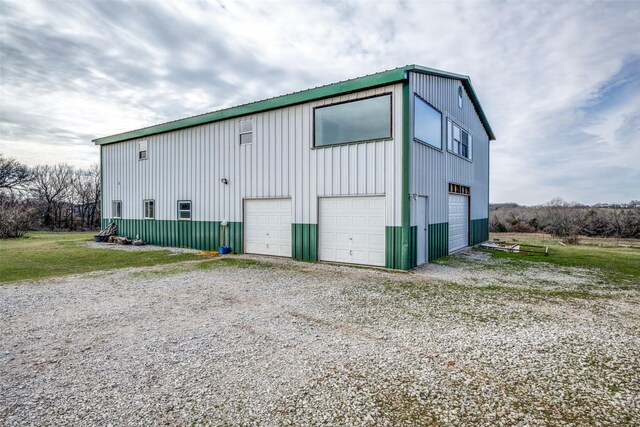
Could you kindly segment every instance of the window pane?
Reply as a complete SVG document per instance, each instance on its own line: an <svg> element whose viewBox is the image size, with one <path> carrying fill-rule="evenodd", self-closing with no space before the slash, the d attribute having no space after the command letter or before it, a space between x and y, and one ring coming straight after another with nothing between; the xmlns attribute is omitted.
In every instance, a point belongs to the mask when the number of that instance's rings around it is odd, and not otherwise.
<svg viewBox="0 0 640 427"><path fill-rule="evenodd" d="M241 144L245 144L252 143L252 133L247 133L245 134L240 134L240 142Z"/></svg>
<svg viewBox="0 0 640 427"><path fill-rule="evenodd" d="M391 94L325 107L315 109L315 146L323 146L344 143L380 139L391 138Z"/></svg>
<svg viewBox="0 0 640 427"><path fill-rule="evenodd" d="M190 211L180 211L179 219L190 219L191 215Z"/></svg>
<svg viewBox="0 0 640 427"><path fill-rule="evenodd" d="M191 209L191 205L190 202L180 202L179 205L179 210L187 210L187 211Z"/></svg>
<svg viewBox="0 0 640 427"><path fill-rule="evenodd" d="M441 149L441 139L442 131L441 126L442 124L441 113L432 107L427 103L418 97L414 97L414 109L415 113L414 118L414 136L421 141L427 143Z"/></svg>
<svg viewBox="0 0 640 427"><path fill-rule="evenodd" d="M458 126L454 125L453 126L453 137L455 141L460 141L460 129Z"/></svg>
<svg viewBox="0 0 640 427"><path fill-rule="evenodd" d="M241 133L248 132L252 132L252 121L250 120L246 120L248 121L241 121L240 124L240 131Z"/></svg>

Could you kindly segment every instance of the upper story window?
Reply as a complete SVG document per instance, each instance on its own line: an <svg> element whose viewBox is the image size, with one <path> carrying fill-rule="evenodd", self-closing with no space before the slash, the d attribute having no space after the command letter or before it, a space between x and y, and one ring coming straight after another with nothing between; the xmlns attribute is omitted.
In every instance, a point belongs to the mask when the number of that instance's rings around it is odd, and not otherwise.
<svg viewBox="0 0 640 427"><path fill-rule="evenodd" d="M419 141L430 145L440 149L442 148L442 117L441 113L417 95L414 98L414 138Z"/></svg>
<svg viewBox="0 0 640 427"><path fill-rule="evenodd" d="M147 141L142 141L138 143L138 159L141 160L145 160L148 158L147 145Z"/></svg>
<svg viewBox="0 0 640 427"><path fill-rule="evenodd" d="M183 220L190 220L191 218L191 201L178 201L178 219Z"/></svg>
<svg viewBox="0 0 640 427"><path fill-rule="evenodd" d="M462 87L459 87L458 90L458 104L459 108L463 109L463 91Z"/></svg>
<svg viewBox="0 0 640 427"><path fill-rule="evenodd" d="M122 218L122 201L112 201L112 218Z"/></svg>
<svg viewBox="0 0 640 427"><path fill-rule="evenodd" d="M155 217L155 205L154 200L145 200L144 203L144 218L147 219L154 219Z"/></svg>
<svg viewBox="0 0 640 427"><path fill-rule="evenodd" d="M248 144L253 142L253 132L252 128L253 128L251 120L246 120L244 121L240 121L240 130L239 134L240 144Z"/></svg>
<svg viewBox="0 0 640 427"><path fill-rule="evenodd" d="M453 153L468 159L472 159L472 135L450 120L448 120L448 150Z"/></svg>
<svg viewBox="0 0 640 427"><path fill-rule="evenodd" d="M391 139L391 93L367 98L314 108L314 147L320 147L339 144L387 139Z"/></svg>

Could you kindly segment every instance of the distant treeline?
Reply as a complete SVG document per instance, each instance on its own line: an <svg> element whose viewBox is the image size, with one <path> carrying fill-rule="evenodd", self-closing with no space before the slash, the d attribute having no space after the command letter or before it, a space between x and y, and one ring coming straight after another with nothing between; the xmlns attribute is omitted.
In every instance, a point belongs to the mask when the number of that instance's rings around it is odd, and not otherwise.
<svg viewBox="0 0 640 427"><path fill-rule="evenodd" d="M624 238L640 238L640 201L636 200L622 204L599 204L590 206L566 202L559 197L541 206L523 206L513 203L491 204L489 226L491 232L543 232L562 237L577 236L611 237Z"/></svg>
<svg viewBox="0 0 640 427"><path fill-rule="evenodd" d="M92 230L100 227L100 173L98 164L86 169L80 169L64 164L38 166L31 168L14 159L6 157L0 153L0 238L18 237L30 230Z"/></svg>

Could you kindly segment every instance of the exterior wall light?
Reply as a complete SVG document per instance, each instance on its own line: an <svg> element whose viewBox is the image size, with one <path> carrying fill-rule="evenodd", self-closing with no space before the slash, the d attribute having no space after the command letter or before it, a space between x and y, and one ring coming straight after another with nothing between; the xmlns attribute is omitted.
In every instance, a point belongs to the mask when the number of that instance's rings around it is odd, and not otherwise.
<svg viewBox="0 0 640 427"><path fill-rule="evenodd" d="M222 183L226 185L227 183L228 185L228 180L226 178L222 178L221 181Z"/></svg>

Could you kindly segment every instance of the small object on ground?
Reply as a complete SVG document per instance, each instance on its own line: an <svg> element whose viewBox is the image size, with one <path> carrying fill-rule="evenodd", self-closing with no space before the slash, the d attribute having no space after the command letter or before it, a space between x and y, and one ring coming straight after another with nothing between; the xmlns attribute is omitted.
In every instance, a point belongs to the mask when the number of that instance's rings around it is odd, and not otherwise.
<svg viewBox="0 0 640 427"><path fill-rule="evenodd" d="M480 244L481 247L489 249L497 250L514 253L531 254L537 254L548 255L548 246L528 245L515 244L494 239L495 240L491 242L487 242Z"/></svg>
<svg viewBox="0 0 640 427"><path fill-rule="evenodd" d="M230 247L226 246L223 246L219 247L219 254L226 254L230 253L231 249Z"/></svg>
<svg viewBox="0 0 640 427"><path fill-rule="evenodd" d="M95 235L94 238L95 241L98 242L105 242L108 238L107 236Z"/></svg>
<svg viewBox="0 0 640 427"><path fill-rule="evenodd" d="M205 256L216 257L220 255L218 251L201 251L196 254L200 256Z"/></svg>
<svg viewBox="0 0 640 427"><path fill-rule="evenodd" d="M558 243L563 246L566 246L566 244L559 240L558 239Z"/></svg>
<svg viewBox="0 0 640 427"><path fill-rule="evenodd" d="M109 236L108 241L108 243L112 243L122 245L129 245L133 242L132 241L126 237L120 236Z"/></svg>
<svg viewBox="0 0 640 427"><path fill-rule="evenodd" d="M132 241L132 245L137 246L144 246L146 243L141 239L136 239Z"/></svg>

